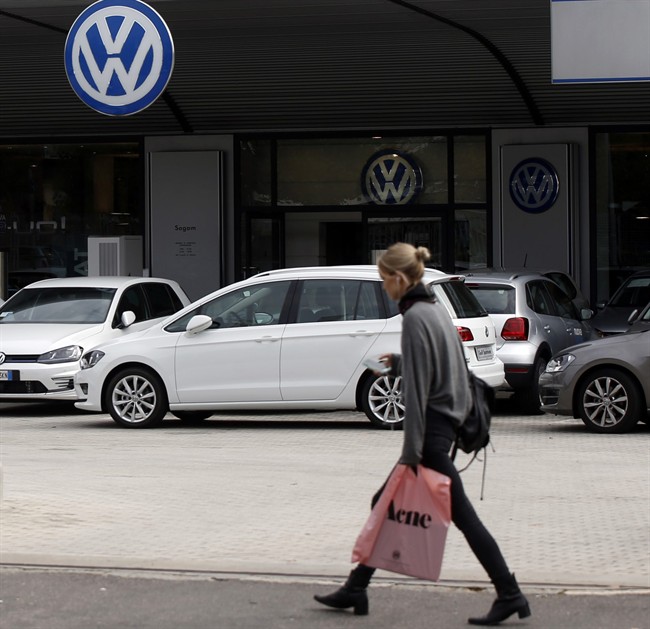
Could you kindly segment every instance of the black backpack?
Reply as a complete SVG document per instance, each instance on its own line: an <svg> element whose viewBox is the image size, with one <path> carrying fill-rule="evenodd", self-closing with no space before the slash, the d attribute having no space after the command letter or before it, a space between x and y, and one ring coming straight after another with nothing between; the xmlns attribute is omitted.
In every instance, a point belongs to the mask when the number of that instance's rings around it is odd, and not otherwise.
<svg viewBox="0 0 650 629"><path fill-rule="evenodd" d="M468 376L470 392L472 399L472 407L467 417L458 430L452 458L454 458L458 449L466 453L476 455L487 446L490 440L491 409L494 398L494 391L487 383L468 370Z"/></svg>
<svg viewBox="0 0 650 629"><path fill-rule="evenodd" d="M494 389L468 369L468 378L472 405L467 417L458 429L451 456L453 462L459 449L468 454L473 454L472 458L466 466L458 471L464 471L477 457L481 450L485 449L490 441L491 410L494 402ZM487 450L485 450L483 462L484 462L481 491L481 501L483 496Z"/></svg>

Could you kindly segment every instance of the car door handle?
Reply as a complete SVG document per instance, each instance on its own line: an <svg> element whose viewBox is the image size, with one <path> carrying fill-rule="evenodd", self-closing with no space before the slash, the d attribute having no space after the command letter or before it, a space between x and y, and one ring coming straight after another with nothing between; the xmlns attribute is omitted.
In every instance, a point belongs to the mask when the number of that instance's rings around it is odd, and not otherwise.
<svg viewBox="0 0 650 629"><path fill-rule="evenodd" d="M258 338L254 340L259 343L270 342L276 342L280 340L280 337L268 335Z"/></svg>
<svg viewBox="0 0 650 629"><path fill-rule="evenodd" d="M376 334L376 332L369 330L357 330L359 331L352 332L348 335L352 337L361 336L371 336Z"/></svg>

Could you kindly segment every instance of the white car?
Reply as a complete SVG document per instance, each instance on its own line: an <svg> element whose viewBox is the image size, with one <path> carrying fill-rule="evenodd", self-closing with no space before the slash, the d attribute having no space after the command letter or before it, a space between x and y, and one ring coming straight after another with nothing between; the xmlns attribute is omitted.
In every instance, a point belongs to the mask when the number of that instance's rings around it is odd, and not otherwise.
<svg viewBox="0 0 650 629"><path fill-rule="evenodd" d="M376 266L286 268L262 273L209 294L173 316L140 333L96 347L82 357L82 369L75 377L79 410L109 412L116 423L124 427L141 428L159 426L168 410L182 420L204 420L215 411L254 409L362 409L373 424L382 427L400 427L404 417L399 378L377 376L364 366L364 360L400 350L401 316L383 290ZM495 387L503 383L503 365L496 356L494 324L460 279L431 269L425 276L437 297L453 312L458 308L471 308L474 316L455 320L466 346L470 367Z"/></svg>
<svg viewBox="0 0 650 629"><path fill-rule="evenodd" d="M190 300L176 282L158 278L144 277L72 277L37 281L21 289L0 306L0 401L45 400L76 400L73 382L74 373L79 370L81 356L85 350L110 339L121 338L149 326L188 305Z"/></svg>

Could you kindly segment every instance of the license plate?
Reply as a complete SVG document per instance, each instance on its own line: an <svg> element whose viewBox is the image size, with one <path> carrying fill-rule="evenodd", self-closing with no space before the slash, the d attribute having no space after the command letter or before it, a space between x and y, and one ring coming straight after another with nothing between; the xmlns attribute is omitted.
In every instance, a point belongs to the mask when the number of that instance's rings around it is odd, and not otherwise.
<svg viewBox="0 0 650 629"><path fill-rule="evenodd" d="M494 350L493 346L490 345L486 346L479 346L475 348L478 361L484 361L493 359L494 355Z"/></svg>
<svg viewBox="0 0 650 629"><path fill-rule="evenodd" d="M15 381L19 380L19 372L11 370L0 370L0 381Z"/></svg>

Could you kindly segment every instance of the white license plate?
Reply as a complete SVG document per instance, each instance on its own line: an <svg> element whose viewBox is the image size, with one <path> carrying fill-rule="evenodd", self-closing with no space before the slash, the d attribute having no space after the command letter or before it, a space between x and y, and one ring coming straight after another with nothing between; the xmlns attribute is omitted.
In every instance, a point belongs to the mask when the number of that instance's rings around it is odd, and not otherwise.
<svg viewBox="0 0 650 629"><path fill-rule="evenodd" d="M490 345L486 346L479 346L475 348L478 361L484 361L493 359L494 355L494 350L493 346Z"/></svg>
<svg viewBox="0 0 650 629"><path fill-rule="evenodd" d="M0 370L0 381L14 381L19 379L18 374L19 373L11 370Z"/></svg>

